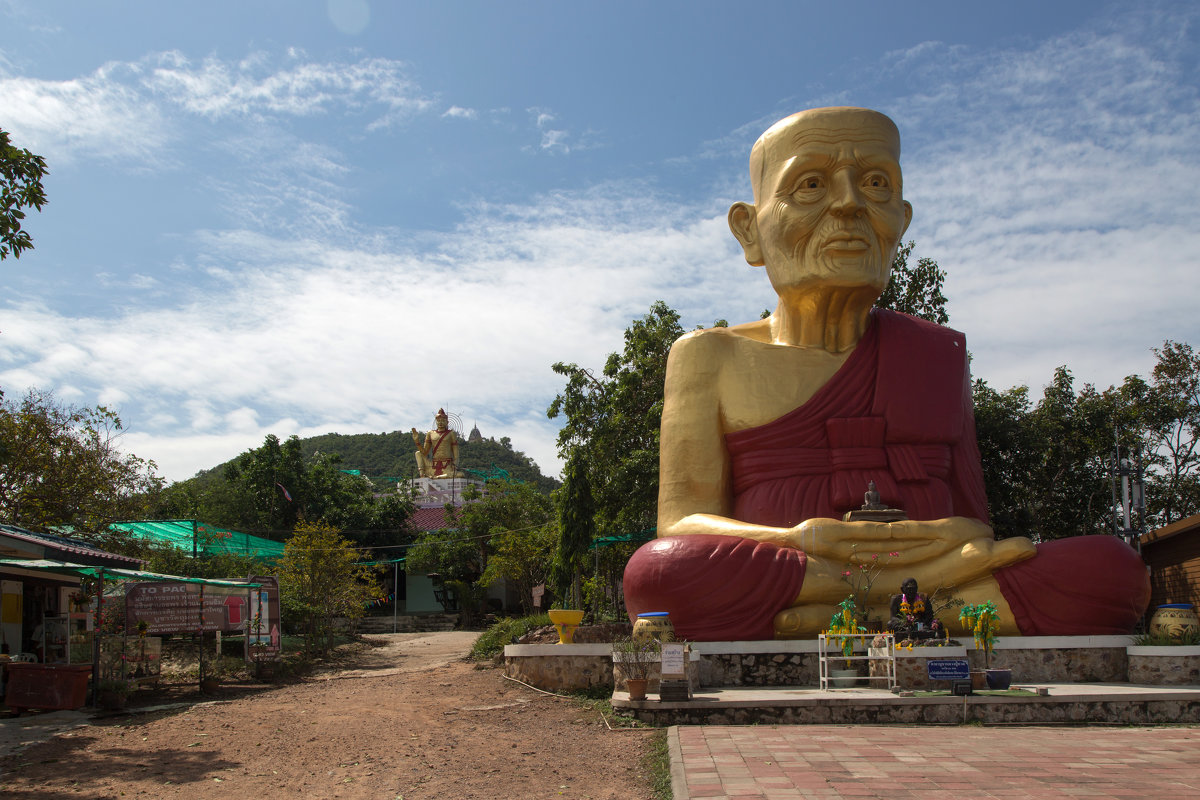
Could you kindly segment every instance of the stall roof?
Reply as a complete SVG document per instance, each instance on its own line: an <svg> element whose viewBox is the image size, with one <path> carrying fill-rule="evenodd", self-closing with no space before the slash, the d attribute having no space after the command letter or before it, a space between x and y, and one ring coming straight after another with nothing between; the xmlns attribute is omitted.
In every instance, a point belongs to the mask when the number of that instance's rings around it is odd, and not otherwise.
<svg viewBox="0 0 1200 800"><path fill-rule="evenodd" d="M103 564L137 566L143 563L142 559L107 552L84 542L61 535L34 531L12 525L0 523L0 537L9 540L9 546L5 547L0 542L0 554L7 550L12 555L66 556L98 565Z"/></svg>
<svg viewBox="0 0 1200 800"><path fill-rule="evenodd" d="M186 577L143 571L75 564L68 562L46 559L27 560L19 559L0 559L0 567L6 566L32 570L93 577L115 578L125 580L152 581L166 581L246 588L258 588L261 584L251 582L220 579Z"/></svg>

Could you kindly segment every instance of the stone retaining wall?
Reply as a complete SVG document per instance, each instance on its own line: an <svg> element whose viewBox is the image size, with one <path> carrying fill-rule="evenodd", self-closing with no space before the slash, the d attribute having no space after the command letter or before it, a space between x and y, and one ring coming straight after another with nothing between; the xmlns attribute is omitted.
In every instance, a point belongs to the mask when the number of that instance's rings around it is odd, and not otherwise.
<svg viewBox="0 0 1200 800"><path fill-rule="evenodd" d="M1128 679L1130 683L1153 685L1200 685L1200 647L1129 647L1128 652Z"/></svg>
<svg viewBox="0 0 1200 800"><path fill-rule="evenodd" d="M990 659L990 666L1011 669L1014 683L1054 683L1127 682L1155 685L1200 684L1200 647L1130 648L1131 636L1099 636L1095 637L1006 637L998 641ZM693 687L759 687L816 686L819 682L819 660L816 641L767 641L763 642L709 642L693 643L696 670L688 670ZM567 645L510 645L505 648L505 674L547 690L587 688L604 685L621 687L623 681L614 678L609 644L599 643ZM984 669L983 653L970 647L896 650L897 683L903 689L941 689L929 682L925 665L930 658L967 658L971 670ZM1144 650L1161 650L1161 655L1133 655ZM862 661L862 673L867 675L867 662Z"/></svg>
<svg viewBox="0 0 1200 800"><path fill-rule="evenodd" d="M1043 724L1052 723L1110 723L1138 725L1200 722L1200 702L1185 700L1152 700L1117 702L1075 699L1011 702L980 701L973 698L914 698L903 702L881 703L841 702L832 700L793 706L744 706L715 710L703 706L651 701L621 704L622 710L644 722L661 725L703 724L707 725L796 724L957 724L976 722L988 724L1011 723Z"/></svg>
<svg viewBox="0 0 1200 800"><path fill-rule="evenodd" d="M598 686L613 686L613 676L611 644L539 645L506 645L504 659L505 675L546 691L561 691L582 690Z"/></svg>

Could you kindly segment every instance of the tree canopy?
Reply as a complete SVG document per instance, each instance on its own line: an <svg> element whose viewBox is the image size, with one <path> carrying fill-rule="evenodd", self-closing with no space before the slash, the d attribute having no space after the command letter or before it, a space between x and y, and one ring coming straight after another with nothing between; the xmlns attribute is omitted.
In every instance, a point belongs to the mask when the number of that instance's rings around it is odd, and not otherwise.
<svg viewBox="0 0 1200 800"><path fill-rule="evenodd" d="M117 414L103 406L88 408L61 403L51 393L32 390L18 402L0 399L0 520L40 531L62 526L83 534L101 534L112 521L141 518L163 485L154 463L120 451L119 442L122 423Z"/></svg>
<svg viewBox="0 0 1200 800"><path fill-rule="evenodd" d="M157 516L202 519L217 526L284 536L302 521L321 522L339 529L361 546L384 546L404 544L409 540L408 520L414 511L410 500L394 491L376 495L373 485L363 477L343 472L338 455L318 453L308 459L303 455L300 441L295 435L282 442L275 435L267 435L262 446L247 451L225 465L222 476L192 479L167 487L156 510Z"/></svg>
<svg viewBox="0 0 1200 800"><path fill-rule="evenodd" d="M48 172L43 158L12 144L8 133L0 128L0 261L10 254L19 259L22 251L33 248L31 236L22 227L22 220L26 217L23 209L32 208L40 210L46 202L42 179Z"/></svg>
<svg viewBox="0 0 1200 800"><path fill-rule="evenodd" d="M558 436L558 450L565 460L577 457L588 478L596 508L596 525L600 533L623 533L654 529L657 515L659 430L662 412L666 361L672 343L685 332L679 322L679 314L660 300L625 331L623 352L610 354L600 375L576 364L554 363L553 370L567 379L566 388L554 399L547 412L550 419L562 415L566 421Z"/></svg>

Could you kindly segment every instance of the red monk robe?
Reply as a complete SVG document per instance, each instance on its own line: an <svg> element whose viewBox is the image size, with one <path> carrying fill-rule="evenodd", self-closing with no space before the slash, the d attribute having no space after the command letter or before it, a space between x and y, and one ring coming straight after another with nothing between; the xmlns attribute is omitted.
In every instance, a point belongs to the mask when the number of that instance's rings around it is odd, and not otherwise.
<svg viewBox="0 0 1200 800"><path fill-rule="evenodd" d="M868 481L874 481L884 504L905 510L911 520L931 520L960 515L988 522L986 500L975 435L965 338L959 332L895 312L875 310L868 330L840 370L807 403L771 423L726 435L733 475L733 519L784 528L815 517L841 518L844 512L860 507ZM680 636L697 641L772 639L774 614L794 604L803 580L805 557L800 551L726 536L694 535L659 539L640 548L627 565L623 587L631 620L644 611L669 611ZM1129 633L1149 599L1148 575L1137 553L1115 537L1087 536L1041 544L1036 557L997 571L996 578L1023 635Z"/></svg>

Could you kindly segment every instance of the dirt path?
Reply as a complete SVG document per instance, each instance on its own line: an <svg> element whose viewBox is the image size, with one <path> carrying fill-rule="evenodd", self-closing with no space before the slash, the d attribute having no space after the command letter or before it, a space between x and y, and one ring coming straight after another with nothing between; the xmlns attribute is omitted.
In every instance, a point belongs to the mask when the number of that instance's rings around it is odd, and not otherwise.
<svg viewBox="0 0 1200 800"><path fill-rule="evenodd" d="M176 798L404 798L642 798L650 796L639 765L651 733L609 730L599 714L506 680L499 669L480 669L461 660L475 635L456 633L367 636L372 645L302 682L177 709L100 719L0 757L0 783L5 798L21 799L153 797Z"/></svg>

